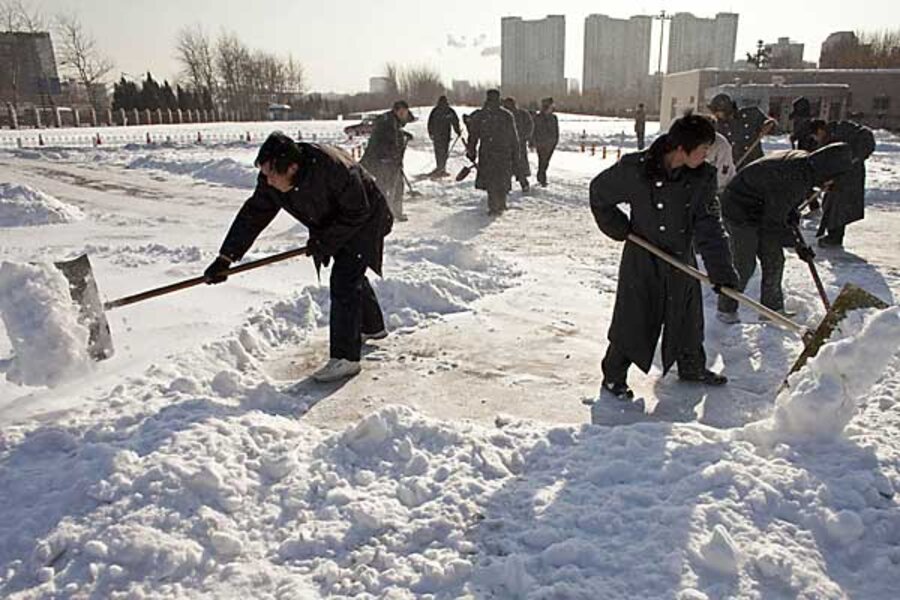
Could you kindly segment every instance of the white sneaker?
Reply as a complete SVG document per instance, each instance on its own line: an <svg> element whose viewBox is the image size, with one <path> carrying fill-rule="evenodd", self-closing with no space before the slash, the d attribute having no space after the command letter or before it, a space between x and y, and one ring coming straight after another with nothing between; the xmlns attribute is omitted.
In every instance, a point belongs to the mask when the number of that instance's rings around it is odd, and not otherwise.
<svg viewBox="0 0 900 600"><path fill-rule="evenodd" d="M350 378L360 373L361 369L360 363L343 359L331 358L325 366L313 374L312 377L316 382L323 383L328 383Z"/></svg>
<svg viewBox="0 0 900 600"><path fill-rule="evenodd" d="M381 331L374 333L369 334L367 333L361 333L361 341L364 343L371 340L380 340L385 339L388 335L387 329L382 329Z"/></svg>
<svg viewBox="0 0 900 600"><path fill-rule="evenodd" d="M738 312L731 312L717 311L716 316L719 321L726 324L737 324L741 322Z"/></svg>

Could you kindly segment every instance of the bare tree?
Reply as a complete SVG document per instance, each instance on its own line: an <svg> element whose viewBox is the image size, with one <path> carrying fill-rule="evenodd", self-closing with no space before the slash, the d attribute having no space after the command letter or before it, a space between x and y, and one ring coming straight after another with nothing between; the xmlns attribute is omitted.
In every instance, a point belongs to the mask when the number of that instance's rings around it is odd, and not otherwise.
<svg viewBox="0 0 900 600"><path fill-rule="evenodd" d="M437 98L445 93L446 89L441 81L440 74L434 69L424 65L404 69L401 81L401 95L408 101L417 105L429 105L435 102Z"/></svg>
<svg viewBox="0 0 900 600"><path fill-rule="evenodd" d="M176 56L183 68L182 74L189 81L194 89L206 88L213 96L217 96L217 88L216 69L213 45L209 37L199 24L183 28L178 32L176 40Z"/></svg>
<svg viewBox="0 0 900 600"><path fill-rule="evenodd" d="M12 33L36 33L46 29L46 22L42 14L36 9L31 9L20 0L5 0L0 3L0 30ZM23 44L13 43L11 50L11 64L7 70L8 84L11 94L11 104L18 109L21 65L23 61L22 52L24 48ZM0 86L4 85L2 81L3 77L0 74Z"/></svg>
<svg viewBox="0 0 900 600"><path fill-rule="evenodd" d="M84 28L79 18L74 14L59 16L57 22L57 28L60 39L60 65L74 75L85 90L91 105L95 110L99 110L99 103L95 89L98 84L102 84L114 65L109 59L102 54L97 46L96 41Z"/></svg>

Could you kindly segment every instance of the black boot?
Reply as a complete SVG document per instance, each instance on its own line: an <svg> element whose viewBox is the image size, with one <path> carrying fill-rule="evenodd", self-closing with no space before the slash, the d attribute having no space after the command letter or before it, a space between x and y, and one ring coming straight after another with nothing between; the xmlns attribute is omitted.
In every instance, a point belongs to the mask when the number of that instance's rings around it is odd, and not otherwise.
<svg viewBox="0 0 900 600"><path fill-rule="evenodd" d="M604 392L608 393L620 400L630 400L634 398L634 393L625 382L613 382L604 380L601 385L601 393Z"/></svg>
<svg viewBox="0 0 900 600"><path fill-rule="evenodd" d="M728 380L724 375L718 374L707 369L702 369L702 370L694 372L679 373L679 380L686 382L700 383L702 384L712 386L721 386L727 384Z"/></svg>

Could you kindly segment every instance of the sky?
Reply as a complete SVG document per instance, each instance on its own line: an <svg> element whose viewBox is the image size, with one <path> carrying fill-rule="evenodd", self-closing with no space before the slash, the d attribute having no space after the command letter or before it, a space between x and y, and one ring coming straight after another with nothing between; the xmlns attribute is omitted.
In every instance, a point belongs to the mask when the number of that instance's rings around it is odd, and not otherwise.
<svg viewBox="0 0 900 600"><path fill-rule="evenodd" d="M339 2L296 0L274 0L262 3L245 0L131 0L122 3L107 0L24 0L48 15L75 11L96 38L101 49L116 62L116 76L122 73L136 77L150 69L157 79L177 80L180 68L174 53L176 33L184 26L199 24L214 37L223 31L234 31L247 45L285 56L290 54L304 63L308 90L351 92L367 90L369 77L380 75L389 61L402 65L423 64L438 68L448 85L454 78L478 82L500 82L500 18L506 15L540 19L549 13L566 15L566 77L582 79L583 23L587 14L600 13L620 18L638 14L657 14L662 8L670 13L684 11L708 18L719 12L739 12L737 58L754 49L758 38L768 42L786 36L805 44L805 60L817 61L820 45L830 32L842 30L876 30L900 25L900 3L895 0L819 0L812 2L761 0L750 2L709 1L649 2L642 0L571 1L521 0L457 0L451 1L411 0L343 0ZM656 62L656 41L650 61Z"/></svg>

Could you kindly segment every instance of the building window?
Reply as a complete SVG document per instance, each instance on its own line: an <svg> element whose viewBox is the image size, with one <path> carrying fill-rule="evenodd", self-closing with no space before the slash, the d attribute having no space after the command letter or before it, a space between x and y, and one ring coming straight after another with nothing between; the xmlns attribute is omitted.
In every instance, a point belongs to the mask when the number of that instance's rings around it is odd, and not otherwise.
<svg viewBox="0 0 900 600"><path fill-rule="evenodd" d="M880 112L885 112L889 111L890 107L890 97L886 95L881 95L873 98L873 103L872 105L873 111Z"/></svg>

